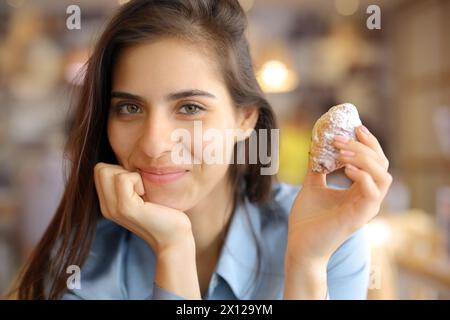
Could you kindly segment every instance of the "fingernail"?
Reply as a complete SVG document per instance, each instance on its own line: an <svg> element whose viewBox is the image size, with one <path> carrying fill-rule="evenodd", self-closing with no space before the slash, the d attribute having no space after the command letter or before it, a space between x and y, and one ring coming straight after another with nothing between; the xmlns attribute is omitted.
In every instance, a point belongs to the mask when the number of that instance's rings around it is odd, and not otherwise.
<svg viewBox="0 0 450 320"><path fill-rule="evenodd" d="M354 171L356 171L359 169L351 164L347 164L345 165L347 169Z"/></svg>
<svg viewBox="0 0 450 320"><path fill-rule="evenodd" d="M370 132L363 124L360 128L363 133L367 135L370 135Z"/></svg>
<svg viewBox="0 0 450 320"><path fill-rule="evenodd" d="M345 150L341 149L340 152L341 155L352 157L356 154L355 153L349 150Z"/></svg>
<svg viewBox="0 0 450 320"><path fill-rule="evenodd" d="M339 142L346 143L350 140L348 138L343 136L335 135L334 138L334 140Z"/></svg>

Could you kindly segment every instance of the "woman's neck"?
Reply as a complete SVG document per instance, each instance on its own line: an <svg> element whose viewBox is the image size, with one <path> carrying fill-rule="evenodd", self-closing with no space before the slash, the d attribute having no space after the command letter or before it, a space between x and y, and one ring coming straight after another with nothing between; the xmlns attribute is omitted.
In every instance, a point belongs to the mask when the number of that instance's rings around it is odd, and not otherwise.
<svg viewBox="0 0 450 320"><path fill-rule="evenodd" d="M233 205L233 192L227 178L222 180L224 181L220 183L193 208L185 212L190 219L195 242L197 259L207 257L216 256L218 257L232 213Z"/></svg>
<svg viewBox="0 0 450 320"><path fill-rule="evenodd" d="M202 297L206 295L211 277L216 267L229 223L232 215L233 205L233 194L232 189L226 180L218 185L194 208L185 212L190 217L196 248L196 261L198 277Z"/></svg>

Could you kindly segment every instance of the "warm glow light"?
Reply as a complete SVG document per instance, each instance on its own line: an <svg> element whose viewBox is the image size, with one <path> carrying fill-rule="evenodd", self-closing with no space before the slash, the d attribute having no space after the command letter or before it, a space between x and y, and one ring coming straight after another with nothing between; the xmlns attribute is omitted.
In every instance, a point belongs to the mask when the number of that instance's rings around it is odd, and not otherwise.
<svg viewBox="0 0 450 320"><path fill-rule="evenodd" d="M373 247L381 247L387 244L391 239L391 231L389 225L384 221L380 219L376 220L374 220L367 225L367 231L370 242Z"/></svg>
<svg viewBox="0 0 450 320"><path fill-rule="evenodd" d="M128 0L118 0L118 4L121 5L123 5L127 3L128 2L130 1Z"/></svg>
<svg viewBox="0 0 450 320"><path fill-rule="evenodd" d="M338 13L342 15L346 16L354 14L357 10L359 6L359 0L335 0L335 7Z"/></svg>
<svg viewBox="0 0 450 320"><path fill-rule="evenodd" d="M266 92L286 92L295 89L298 83L298 78L296 74L292 71L287 68L282 62L274 60L266 62L258 73L258 80L262 88Z"/></svg>
<svg viewBox="0 0 450 320"><path fill-rule="evenodd" d="M261 75L263 81L267 84L272 87L279 87L283 85L287 78L288 71L284 64L280 62L276 61L268 61L263 67Z"/></svg>

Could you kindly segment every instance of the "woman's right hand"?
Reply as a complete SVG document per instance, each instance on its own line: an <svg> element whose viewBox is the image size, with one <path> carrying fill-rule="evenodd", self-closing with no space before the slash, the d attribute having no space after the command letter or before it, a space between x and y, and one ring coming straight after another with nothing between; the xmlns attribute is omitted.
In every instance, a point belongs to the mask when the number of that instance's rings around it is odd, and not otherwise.
<svg viewBox="0 0 450 320"><path fill-rule="evenodd" d="M145 195L144 185L140 174L136 172L132 172L125 170L122 166L98 162L94 168L94 173L95 185L100 203L100 209L104 217L120 225L134 233L149 243L149 244L157 253L172 246L188 242L192 240L191 223L186 214L180 211L153 203L149 202L145 202L141 197Z"/></svg>
<svg viewBox="0 0 450 320"><path fill-rule="evenodd" d="M99 162L94 169L94 174L95 184L100 204L101 211L104 217L120 225L134 233L146 241L153 249L157 253L181 245L193 244L193 238L190 220L186 214L180 211L164 206L144 201L142 197L145 193L143 182L139 173L128 171L121 166L103 163Z"/></svg>
<svg viewBox="0 0 450 320"><path fill-rule="evenodd" d="M143 239L152 247L156 255L155 277L154 281L157 285L178 295L190 299L201 299L195 256L195 243L190 220L184 212L150 202L146 202L141 198L145 195L144 185L140 174L136 172L131 172L118 165L114 165L100 162L95 165L94 170L95 185L100 203L100 209L104 217L124 227Z"/></svg>
<svg viewBox="0 0 450 320"><path fill-rule="evenodd" d="M196 264L195 243L189 218L185 213L171 208L144 201L142 197L145 193L144 186L140 174L136 172L129 172L120 166L103 163L98 163L94 169L95 184L99 199L101 211L104 217L124 227L143 239L155 250L156 260L154 282L160 287L187 299L201 299Z"/></svg>

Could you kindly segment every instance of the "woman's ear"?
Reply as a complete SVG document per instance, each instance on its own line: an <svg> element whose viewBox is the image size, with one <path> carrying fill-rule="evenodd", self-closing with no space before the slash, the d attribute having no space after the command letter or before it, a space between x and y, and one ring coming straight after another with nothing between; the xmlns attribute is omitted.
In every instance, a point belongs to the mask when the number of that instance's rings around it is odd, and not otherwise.
<svg viewBox="0 0 450 320"><path fill-rule="evenodd" d="M256 106L248 106L250 107L245 107L239 110L238 119L238 128L240 132L244 132L246 133L242 140L243 140L249 136L254 128L255 128L259 115L259 108ZM242 139L237 139L240 140Z"/></svg>

